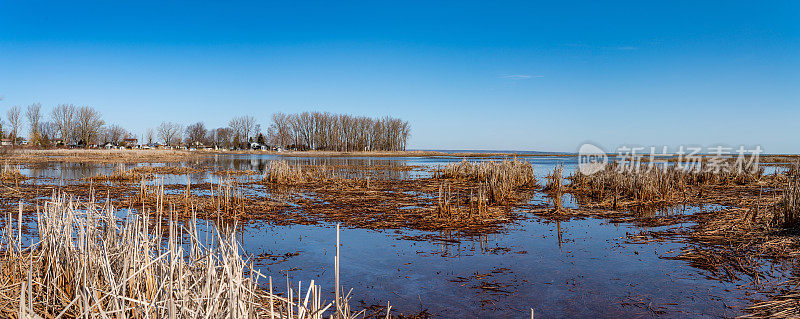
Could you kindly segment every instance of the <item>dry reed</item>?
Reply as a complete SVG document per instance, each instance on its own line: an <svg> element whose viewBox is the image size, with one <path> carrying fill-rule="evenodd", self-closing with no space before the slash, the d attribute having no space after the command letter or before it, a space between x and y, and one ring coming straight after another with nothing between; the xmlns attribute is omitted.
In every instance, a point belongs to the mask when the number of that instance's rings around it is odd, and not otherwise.
<svg viewBox="0 0 800 319"><path fill-rule="evenodd" d="M2 168L0 171L0 181L18 182L26 180L28 177L21 173L21 168L17 165L10 165L7 163L2 166Z"/></svg>
<svg viewBox="0 0 800 319"><path fill-rule="evenodd" d="M610 201L612 206L616 208L618 200L630 200L637 204L668 203L688 198L692 186L703 186L718 185L725 186L749 184L759 182L763 174L763 168L755 171L744 170L735 172L724 170L716 171L700 171L681 168L674 165L665 166L655 166L643 165L636 167L627 167L612 163L596 173L587 175L578 170L567 178L570 182L570 188L582 195L602 201Z"/></svg>
<svg viewBox="0 0 800 319"><path fill-rule="evenodd" d="M781 218L782 216L782 222L785 228L794 228L800 225L800 170L798 170L800 164L796 164L787 172L788 180L784 186L781 197L776 206L776 217Z"/></svg>
<svg viewBox="0 0 800 319"><path fill-rule="evenodd" d="M22 232L22 205L16 223L11 216L7 216L5 229L0 236L0 292L0 316L14 318L268 318L297 318L322 319L335 302L322 302L321 288L312 281L305 289L301 282L296 289L287 283L287 293L284 297L272 293L272 278L269 278L269 291L259 288L258 281L267 279L241 257L235 233L236 225L200 231L196 219L183 226L170 220L166 227L158 220L151 220L147 214L118 217L111 204L81 203L59 196L55 196L36 213L38 236L25 248ZM357 315L349 311L348 297L336 298L339 318L353 318Z"/></svg>
<svg viewBox="0 0 800 319"><path fill-rule="evenodd" d="M286 160L272 160L266 168L263 177L263 181L274 184L285 185L298 184L311 181L331 179L334 177L331 171L328 170L326 166L319 166L304 169L298 165L290 165Z"/></svg>
<svg viewBox="0 0 800 319"><path fill-rule="evenodd" d="M436 171L436 176L442 178L446 178L470 180L486 184L488 193L487 196L491 203L498 203L509 199L514 189L521 187L535 187L537 183L534 173L533 167L529 162L520 160L487 161L479 162L470 162L465 159L457 163L450 163L441 168Z"/></svg>

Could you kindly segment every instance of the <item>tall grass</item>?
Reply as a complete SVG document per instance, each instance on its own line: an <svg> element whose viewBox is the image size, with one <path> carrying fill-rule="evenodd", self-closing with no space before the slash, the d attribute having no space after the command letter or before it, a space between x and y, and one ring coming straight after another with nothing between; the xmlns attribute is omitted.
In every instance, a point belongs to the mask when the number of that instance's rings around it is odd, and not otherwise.
<svg viewBox="0 0 800 319"><path fill-rule="evenodd" d="M152 173L143 172L137 169L126 169L123 165L118 165L108 174L100 174L85 178L94 182L115 182L119 183L128 182L134 182L139 181L145 179L150 179L154 177Z"/></svg>
<svg viewBox="0 0 800 319"><path fill-rule="evenodd" d="M784 227L789 228L794 228L800 226L800 163L795 165L787 172L788 180L783 188L783 192L777 206L776 212L779 217L782 216Z"/></svg>
<svg viewBox="0 0 800 319"><path fill-rule="evenodd" d="M436 171L436 176L442 178L447 178L468 180L487 184L488 197L492 203L498 203L509 199L514 189L526 186L536 186L537 182L534 174L533 167L529 162L513 160L470 162L466 160L456 163L449 163Z"/></svg>
<svg viewBox="0 0 800 319"><path fill-rule="evenodd" d="M562 201L562 195L564 190L563 181L563 165L557 165L553 170L546 178L546 185L544 190L550 192L552 197L555 208L555 212L561 211Z"/></svg>
<svg viewBox="0 0 800 319"><path fill-rule="evenodd" d="M0 170L0 180L5 181L17 182L26 180L27 178L23 173L22 175L20 166L16 165L10 165L7 163L5 163Z"/></svg>
<svg viewBox="0 0 800 319"><path fill-rule="evenodd" d="M314 180L333 178L333 174L324 166L304 169L298 165L290 165L286 160L274 160L269 162L269 164L266 168L263 176L263 180L269 183L286 185L293 184L297 184Z"/></svg>
<svg viewBox="0 0 800 319"><path fill-rule="evenodd" d="M649 167L643 164L637 168L623 167L616 163L611 163L598 172L590 175L585 175L578 170L567 178L571 181L570 187L596 199L604 199L613 198L615 204L618 199L628 199L640 203L647 203L668 201L687 197L691 186L718 185L740 185L758 182L763 174L763 168L755 171L746 170L738 171L713 171L705 170L701 171L681 168L674 165Z"/></svg>
<svg viewBox="0 0 800 319"><path fill-rule="evenodd" d="M312 281L304 289L301 282L295 289L288 285L286 297L272 293L272 280L262 275L241 257L234 226L206 232L199 231L196 218L183 227L171 221L165 226L158 220L150 220L146 214L118 218L112 206L78 202L57 195L36 212L37 236L30 245L25 246L22 234L22 208L15 223L13 218L7 215L5 231L0 235L0 292L0 316L22 318L299 318L320 319L335 304L321 300L321 288ZM338 301L339 317L353 318L345 297ZM269 290L259 288L259 280L269 282Z"/></svg>

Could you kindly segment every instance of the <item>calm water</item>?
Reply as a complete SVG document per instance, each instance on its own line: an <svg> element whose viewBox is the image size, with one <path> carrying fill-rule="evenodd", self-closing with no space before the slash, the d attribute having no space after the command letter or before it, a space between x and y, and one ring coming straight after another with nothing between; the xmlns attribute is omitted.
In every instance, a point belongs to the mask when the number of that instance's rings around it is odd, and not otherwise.
<svg viewBox="0 0 800 319"><path fill-rule="evenodd" d="M624 224L612 224L602 219L576 219L560 222L546 221L529 214L527 218L507 226L503 233L469 238L410 230L386 230L342 229L341 276L344 287L353 288L352 306L385 305L388 299L397 312L411 313L425 310L439 317L465 318L470 317L527 318L532 307L539 318L560 317L662 316L673 317L697 316L726 317L739 315L748 302L739 298L745 298L749 281L723 282L707 278L708 273L691 267L685 262L661 258L675 255L687 244L672 241L631 244L626 241L627 236L658 228L639 228ZM287 274L292 282L314 280L333 293L333 252L335 248L335 226L330 224L279 226L261 221L245 225L240 234L243 247L262 273L272 276L275 282L285 282ZM429 168L462 159L451 157L416 158L412 157L299 158L285 158L293 164L323 164L335 167L337 174L362 174L347 166L412 167L411 171L379 170L370 173L373 177L407 179L430 174ZM73 183L82 178L112 172L118 165L58 163L48 163L25 167L24 173L39 178L36 183ZM154 165L205 167L228 170L250 170L261 172L275 156L231 155L195 161ZM540 181L557 165L564 165L565 176L575 170L575 157L526 157L533 165ZM663 215L690 214L705 210L718 210L722 207L712 205L703 207L686 206L664 210ZM192 183L218 181L217 176L205 172L188 176ZM165 175L165 183L186 184L187 176ZM575 207L579 202L565 194L564 205ZM545 204L548 198L539 194L530 200ZM292 257L262 258L258 256L287 254ZM254 187L248 191L256 195L264 190ZM780 277L785 273L777 269L774 275ZM130 164L124 168L150 164ZM676 225L671 227L687 227L692 225Z"/></svg>

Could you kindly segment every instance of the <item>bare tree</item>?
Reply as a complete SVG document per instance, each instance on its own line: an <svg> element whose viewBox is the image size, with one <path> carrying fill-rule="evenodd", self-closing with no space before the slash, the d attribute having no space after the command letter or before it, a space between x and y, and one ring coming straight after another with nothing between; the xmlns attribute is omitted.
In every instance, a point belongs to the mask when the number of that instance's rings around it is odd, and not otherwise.
<svg viewBox="0 0 800 319"><path fill-rule="evenodd" d="M244 141L250 141L250 137L254 136L255 134L256 125L256 121L254 117L252 116L242 116L241 119L243 135Z"/></svg>
<svg viewBox="0 0 800 319"><path fill-rule="evenodd" d="M407 141L410 135L410 128L407 122L396 118L388 117L376 119L365 117L356 117L348 115L338 115L325 112L302 112L304 113L286 115L282 113L275 113L272 118L273 122L269 127L268 132L270 141L277 145L302 149L331 150L344 151L383 150L394 151L405 150Z"/></svg>
<svg viewBox="0 0 800 319"><path fill-rule="evenodd" d="M289 116L283 113L279 112L272 115L272 119L273 123L269 126L268 131L268 139L272 145L276 145L282 147L286 147L291 141L292 134L291 133L291 127L290 120Z"/></svg>
<svg viewBox="0 0 800 319"><path fill-rule="evenodd" d="M171 122L163 122L158 128L158 134L160 138L164 141L165 145L172 146L180 142L181 138L182 127L180 124Z"/></svg>
<svg viewBox="0 0 800 319"><path fill-rule="evenodd" d="M207 130L203 122L198 122L191 125L186 128L186 139L187 144L196 146L201 145L205 145L206 141Z"/></svg>
<svg viewBox="0 0 800 319"><path fill-rule="evenodd" d="M209 131L208 138L211 143L216 147L228 148L234 146L235 134L231 128L218 128Z"/></svg>
<svg viewBox="0 0 800 319"><path fill-rule="evenodd" d="M7 115L11 129L11 133L12 145L16 145L17 143L18 132L20 127L20 118L21 110L19 106L14 106L8 110Z"/></svg>
<svg viewBox="0 0 800 319"><path fill-rule="evenodd" d="M154 142L155 138L155 134L153 128L148 128L146 132L146 136L147 144L152 145Z"/></svg>
<svg viewBox="0 0 800 319"><path fill-rule="evenodd" d="M99 135L104 124L105 124L101 117L101 114L93 108L88 106L78 108L76 122L75 131L80 143L82 143L87 147L90 145L98 142Z"/></svg>
<svg viewBox="0 0 800 319"><path fill-rule="evenodd" d="M29 139L30 143L42 145L40 134L41 106L41 103L35 103L28 106L26 110L26 116L28 120L29 124Z"/></svg>
<svg viewBox="0 0 800 319"><path fill-rule="evenodd" d="M47 121L39 123L38 131L39 141L39 145L43 147L51 147L51 141L55 138L55 134L57 134L57 131L55 123Z"/></svg>
<svg viewBox="0 0 800 319"><path fill-rule="evenodd" d="M53 124L58 132L63 143L68 144L75 139L76 113L76 109L74 105L70 104L61 104L54 108L51 115Z"/></svg>
<svg viewBox="0 0 800 319"><path fill-rule="evenodd" d="M114 124L115 125L108 126L105 131L105 141L117 145L121 143L123 139L130 135L125 129L118 125Z"/></svg>
<svg viewBox="0 0 800 319"><path fill-rule="evenodd" d="M249 142L250 138L255 130L256 122L255 118L252 116L242 116L233 118L229 122L229 127L234 135L234 138L237 142L234 144L241 144ZM241 145L235 145L238 147Z"/></svg>

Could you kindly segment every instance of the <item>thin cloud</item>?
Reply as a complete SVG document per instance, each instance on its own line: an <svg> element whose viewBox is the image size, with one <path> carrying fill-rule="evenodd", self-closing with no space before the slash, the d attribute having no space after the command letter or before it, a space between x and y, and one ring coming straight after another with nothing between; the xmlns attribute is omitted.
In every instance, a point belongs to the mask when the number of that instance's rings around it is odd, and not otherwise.
<svg viewBox="0 0 800 319"><path fill-rule="evenodd" d="M522 80L534 78L542 78L545 76L541 75L531 75L519 74L515 74L513 75L501 75L500 77L505 79Z"/></svg>

